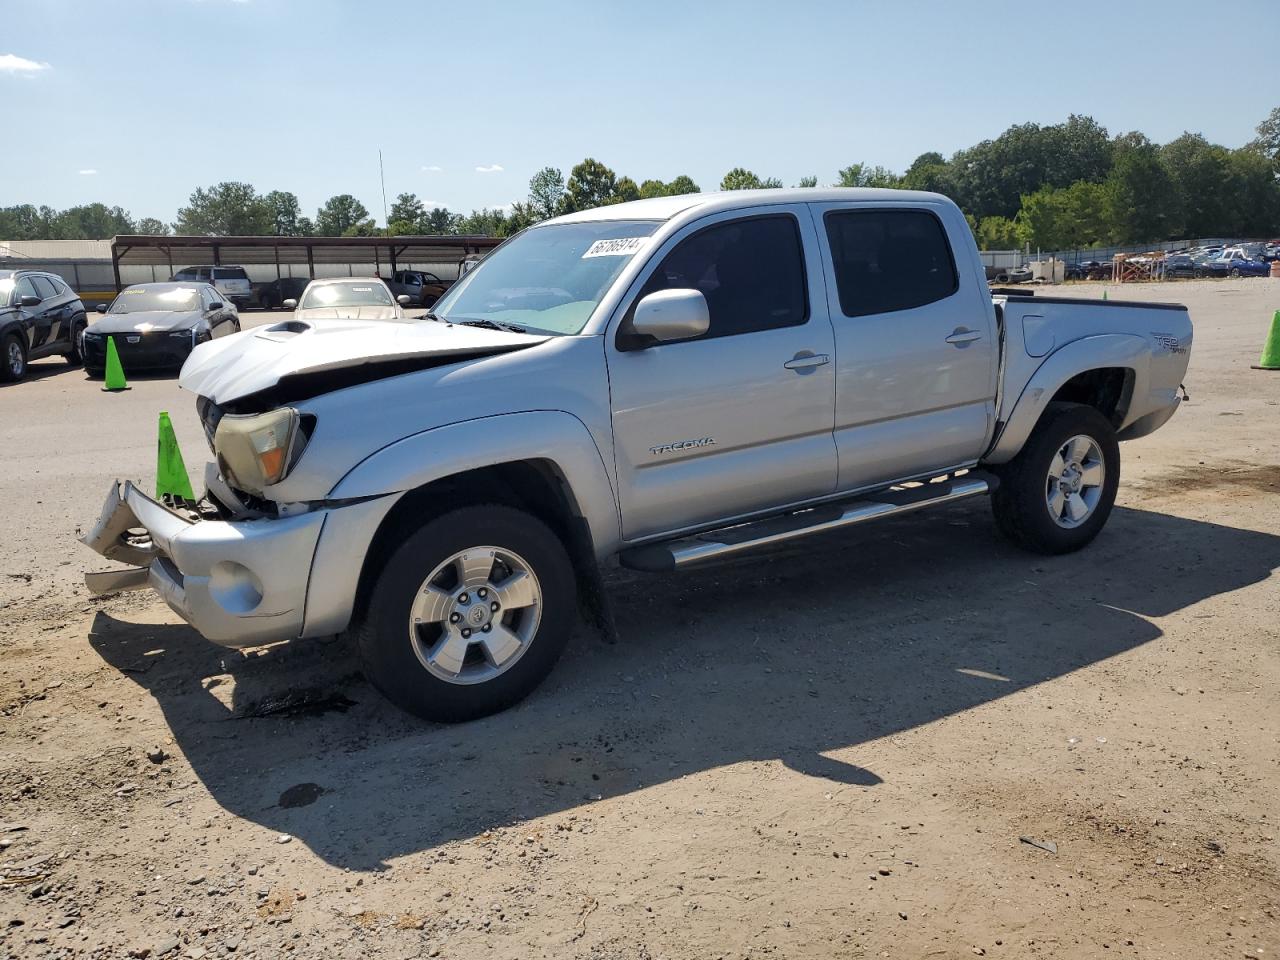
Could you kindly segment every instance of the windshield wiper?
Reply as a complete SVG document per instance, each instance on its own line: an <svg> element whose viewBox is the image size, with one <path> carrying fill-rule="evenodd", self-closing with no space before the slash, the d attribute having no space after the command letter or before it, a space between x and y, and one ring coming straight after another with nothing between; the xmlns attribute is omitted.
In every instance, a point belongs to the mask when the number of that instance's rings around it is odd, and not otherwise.
<svg viewBox="0 0 1280 960"><path fill-rule="evenodd" d="M442 317L429 310L422 315L422 318L438 322L448 322Z"/></svg>
<svg viewBox="0 0 1280 960"><path fill-rule="evenodd" d="M456 324L517 333L526 333L526 328L521 326L500 321L496 321L487 319L468 319L470 320L450 321Z"/></svg>

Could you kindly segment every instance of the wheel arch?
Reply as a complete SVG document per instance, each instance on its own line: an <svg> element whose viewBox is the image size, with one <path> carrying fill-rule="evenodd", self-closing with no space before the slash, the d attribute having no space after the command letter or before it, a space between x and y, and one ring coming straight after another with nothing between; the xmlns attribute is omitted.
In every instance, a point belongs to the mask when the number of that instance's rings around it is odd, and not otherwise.
<svg viewBox="0 0 1280 960"><path fill-rule="evenodd" d="M353 519L365 505L346 507L334 512L332 533L327 523L313 561L304 635L319 635L343 630L367 599L373 578L404 535L448 509L476 503L501 503L529 512L546 523L564 542L580 578L580 596L599 592L587 589L598 579L597 560L615 551L621 539L617 502L603 461L585 425L570 414L544 411L466 421L430 430L394 443L362 461L334 486L330 499L369 499L370 522ZM352 510L352 523L342 520Z"/></svg>
<svg viewBox="0 0 1280 960"><path fill-rule="evenodd" d="M1016 455L1051 403L1057 401L1081 403L1098 409L1118 432L1130 423L1132 398L1145 395L1149 376L1150 348L1145 338L1129 334L1104 334L1073 341L1050 355L1029 379L983 461L990 464L1006 463Z"/></svg>

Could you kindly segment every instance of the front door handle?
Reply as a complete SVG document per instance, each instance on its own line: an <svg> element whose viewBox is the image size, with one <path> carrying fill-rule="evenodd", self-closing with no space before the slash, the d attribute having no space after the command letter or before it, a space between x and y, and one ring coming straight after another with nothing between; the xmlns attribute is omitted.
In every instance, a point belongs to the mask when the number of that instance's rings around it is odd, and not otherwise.
<svg viewBox="0 0 1280 960"><path fill-rule="evenodd" d="M782 365L787 369L802 372L807 371L830 362L830 356L823 354L815 354L803 353L797 355Z"/></svg>
<svg viewBox="0 0 1280 960"><path fill-rule="evenodd" d="M961 348L972 342L982 338L982 333L978 331L972 331L962 327L958 329L945 339L945 342Z"/></svg>

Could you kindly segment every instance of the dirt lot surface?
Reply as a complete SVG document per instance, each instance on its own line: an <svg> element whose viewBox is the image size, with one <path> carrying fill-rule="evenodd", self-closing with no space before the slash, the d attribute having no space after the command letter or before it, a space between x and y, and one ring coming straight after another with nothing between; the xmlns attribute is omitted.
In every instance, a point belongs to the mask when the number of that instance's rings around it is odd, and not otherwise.
<svg viewBox="0 0 1280 960"><path fill-rule="evenodd" d="M888 523L679 576L613 575L611 592L623 641L611 647L582 631L545 687L513 711L461 727L426 726L395 711L364 683L342 643L309 642L235 654L206 643L147 593L91 601L78 581L83 570L107 566L74 541L77 526L93 522L111 477L153 478L156 411L171 411L195 480L205 451L190 399L169 379L139 380L128 394L108 395L57 360L35 363L31 381L0 390L0 517L10 542L0 569L0 952L12 957L565 957L604 960L831 957L1271 957L1280 949L1280 375L1253 371L1280 282L1244 280L1109 290L1113 298L1183 300L1197 322L1187 405L1155 436L1125 445L1120 504L1098 542L1078 555L1049 559L1024 554L999 540L984 501Z"/></svg>

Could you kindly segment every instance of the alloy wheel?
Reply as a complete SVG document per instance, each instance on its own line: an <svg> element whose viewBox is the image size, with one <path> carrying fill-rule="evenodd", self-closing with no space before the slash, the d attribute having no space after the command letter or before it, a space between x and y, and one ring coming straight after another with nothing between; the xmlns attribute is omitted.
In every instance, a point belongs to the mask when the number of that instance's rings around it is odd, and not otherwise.
<svg viewBox="0 0 1280 960"><path fill-rule="evenodd" d="M1085 435L1077 435L1067 440L1052 458L1046 480L1046 505L1054 521L1060 526L1067 528L1078 527L1090 518L1101 499L1105 477L1105 466L1101 449L1096 441Z"/></svg>
<svg viewBox="0 0 1280 960"><path fill-rule="evenodd" d="M509 670L527 651L539 626L542 606L542 590L535 572L523 558L511 551L491 546L476 546L456 553L438 565L422 583L411 607L408 626L409 639L419 663L434 676L453 684L472 684L490 681Z"/></svg>

